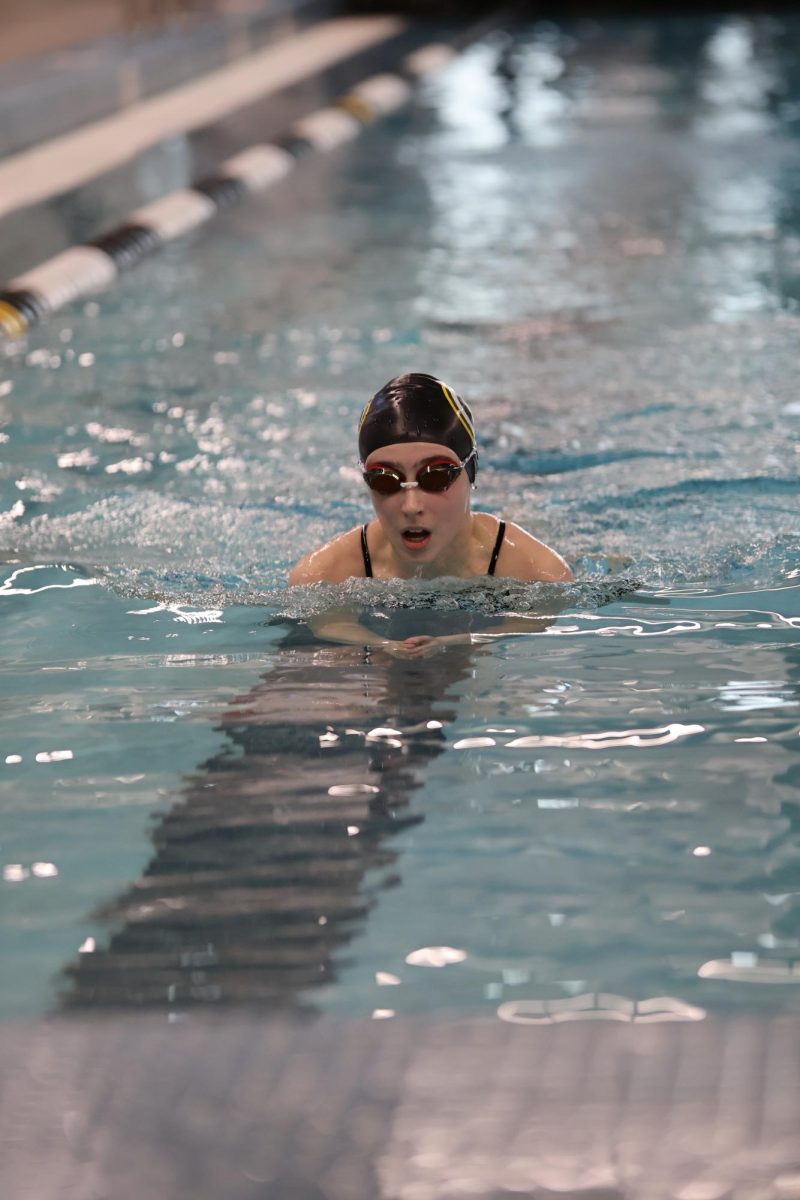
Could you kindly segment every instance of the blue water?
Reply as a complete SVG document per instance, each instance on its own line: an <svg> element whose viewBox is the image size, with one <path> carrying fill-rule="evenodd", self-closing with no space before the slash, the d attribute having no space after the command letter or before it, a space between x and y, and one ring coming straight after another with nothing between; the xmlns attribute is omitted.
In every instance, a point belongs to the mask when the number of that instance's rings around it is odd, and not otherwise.
<svg viewBox="0 0 800 1200"><path fill-rule="evenodd" d="M3 729L0 784L4 1017L76 1006L274 1005L367 1014L451 1008L513 1019L640 1006L661 1019L697 1019L714 1010L795 1011L798 1005L800 733L800 406L795 385L800 292L800 106L790 18L549 25L488 37L424 87L411 108L333 156L306 161L284 185L140 268L111 293L59 315L7 354L0 371ZM355 462L354 425L365 398L389 376L414 368L446 377L474 406L482 445L477 504L530 528L576 564L577 584L558 589L493 582L284 590L286 569L303 551L368 514ZM302 619L330 603L348 603L389 628L423 621L447 631L463 612L545 614L542 630L409 664L313 641Z"/></svg>

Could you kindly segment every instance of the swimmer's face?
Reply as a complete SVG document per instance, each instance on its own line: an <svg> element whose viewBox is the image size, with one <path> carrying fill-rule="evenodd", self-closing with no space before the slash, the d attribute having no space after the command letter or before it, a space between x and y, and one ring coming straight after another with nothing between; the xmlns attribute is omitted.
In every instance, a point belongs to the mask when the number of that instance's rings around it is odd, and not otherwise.
<svg viewBox="0 0 800 1200"><path fill-rule="evenodd" d="M402 488L394 495L386 496L371 491L376 515L398 558L412 566L433 562L450 547L457 536L463 533L470 513L470 484L466 469L462 471L445 492L427 492L422 487ZM458 456L447 447L433 443L416 442L393 444L379 449L368 455L366 468L381 466L392 468L406 481L413 482L421 468L433 463L446 462L459 466Z"/></svg>

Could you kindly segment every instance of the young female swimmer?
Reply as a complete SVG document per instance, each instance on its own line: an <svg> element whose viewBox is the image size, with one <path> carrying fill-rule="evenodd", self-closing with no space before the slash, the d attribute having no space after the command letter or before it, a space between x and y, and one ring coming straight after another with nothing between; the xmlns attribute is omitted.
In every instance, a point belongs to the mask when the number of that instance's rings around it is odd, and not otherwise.
<svg viewBox="0 0 800 1200"><path fill-rule="evenodd" d="M359 465L371 494L376 519L340 535L303 557L289 574L289 584L337 583L353 577L395 578L474 577L488 574L525 581L569 581L573 574L561 556L515 524L481 513L471 513L470 492L477 473L478 456L471 410L444 382L426 374L410 373L391 380L364 407L358 429ZM447 643L481 640L470 633L438 638L418 635L397 643L381 637L339 611L314 620L311 627L321 638L352 644L377 646L403 657L419 657ZM524 621L506 622L497 632L523 632ZM537 627L529 619L526 629Z"/></svg>

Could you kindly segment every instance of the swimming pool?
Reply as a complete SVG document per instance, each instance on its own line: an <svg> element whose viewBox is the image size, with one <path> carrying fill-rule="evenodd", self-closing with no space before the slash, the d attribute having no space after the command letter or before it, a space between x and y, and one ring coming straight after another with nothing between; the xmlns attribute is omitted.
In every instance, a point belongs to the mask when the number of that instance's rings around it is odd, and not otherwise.
<svg viewBox="0 0 800 1200"><path fill-rule="evenodd" d="M797 1012L800 550L796 360L799 265L797 82L787 50L789 17L560 27L533 23L513 40L495 33L426 85L411 108L332 157L309 159L284 185L134 273L119 289L55 318L2 364L3 758L4 1017L63 1009L151 1007L172 1014L232 1004L377 1017L448 1010L515 1021L621 1019L700 1021L705 1014ZM478 504L531 528L577 564L578 583L560 591L508 585L349 587L350 598L388 622L451 622L454 610L552 612L546 631L406 664L312 641L301 620L323 597L284 592L285 570L305 549L363 518L367 506L354 461L354 421L367 394L403 369L430 370L451 381L474 405L482 449Z"/></svg>

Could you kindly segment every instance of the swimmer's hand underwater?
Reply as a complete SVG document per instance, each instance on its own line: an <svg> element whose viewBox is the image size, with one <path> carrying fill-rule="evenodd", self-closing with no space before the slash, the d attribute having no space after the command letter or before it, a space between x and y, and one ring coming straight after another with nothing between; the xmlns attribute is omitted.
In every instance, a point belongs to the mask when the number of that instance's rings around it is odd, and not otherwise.
<svg viewBox="0 0 800 1200"><path fill-rule="evenodd" d="M509 617L498 624L491 632L454 634L441 636L425 635L414 635L401 640L385 639L359 622L344 610L338 609L311 618L309 623L312 631L320 640L380 650L396 658L405 659L424 658L451 646L462 645L476 645L511 635L522 635L540 632L551 624L553 616L529 617L521 616Z"/></svg>
<svg viewBox="0 0 800 1200"><path fill-rule="evenodd" d="M396 659L420 659L432 650L427 643L438 641L435 637L406 637L402 642L390 637L381 637L371 629L357 621L348 611L341 608L333 608L328 612L321 613L308 622L315 637L324 642L337 642L346 646L362 646L366 649L380 650Z"/></svg>
<svg viewBox="0 0 800 1200"><path fill-rule="evenodd" d="M310 619L309 623L313 633L321 640L348 645L356 645L385 652L393 657L407 659L424 657L439 648L438 644L446 640L425 635L412 636L402 640L382 638L343 610L333 610Z"/></svg>

